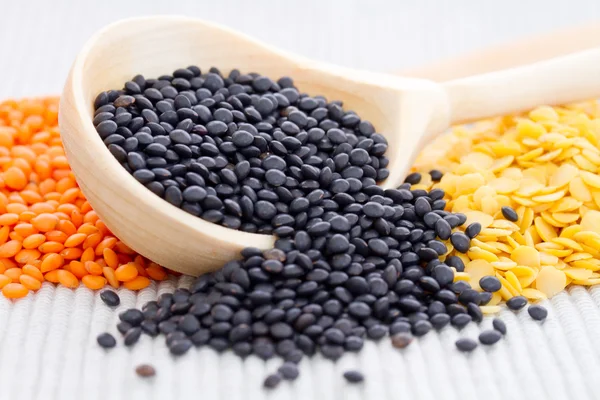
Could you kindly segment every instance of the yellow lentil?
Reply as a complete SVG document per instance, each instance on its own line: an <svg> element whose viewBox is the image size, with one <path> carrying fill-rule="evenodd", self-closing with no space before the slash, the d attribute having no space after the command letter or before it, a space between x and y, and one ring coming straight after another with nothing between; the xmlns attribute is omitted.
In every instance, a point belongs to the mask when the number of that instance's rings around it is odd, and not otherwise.
<svg viewBox="0 0 600 400"><path fill-rule="evenodd" d="M503 286L485 309L485 313L496 311L494 302L520 294L533 301L551 297L570 284L589 285L600 283L600 228L600 104L596 100L559 107L541 106L525 114L501 117L454 128L428 146L415 163L413 170L423 173L423 181L418 185L423 189L441 188L446 192L447 210L467 215L467 222L460 230L474 222L481 223L481 233L472 241L470 250L464 255L451 250L448 255L458 255L465 264L465 273L455 275L457 280L468 280L477 291L479 279L486 275L498 276ZM499 209L503 206L511 206L518 214L517 222L506 221ZM434 184L426 172L433 169L441 170L444 174L440 182Z"/></svg>

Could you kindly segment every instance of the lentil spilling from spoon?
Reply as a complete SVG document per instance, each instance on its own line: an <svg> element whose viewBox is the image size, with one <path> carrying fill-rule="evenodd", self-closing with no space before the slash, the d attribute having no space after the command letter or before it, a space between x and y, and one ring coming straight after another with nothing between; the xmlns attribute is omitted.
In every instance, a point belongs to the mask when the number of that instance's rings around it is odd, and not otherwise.
<svg viewBox="0 0 600 400"><path fill-rule="evenodd" d="M143 332L153 337L162 334L173 355L182 355L194 346L207 345L220 352L230 348L240 356L256 355L266 360L278 355L287 362L263 382L270 389L285 379L296 379L298 363L304 355L320 354L335 361L347 351L360 351L366 338L378 340L391 333L398 347L406 347L412 338L452 324L459 329L472 321L480 322L484 316L480 306L492 300L492 293L476 291L465 281L455 281L455 274L465 272L461 257L446 257L453 248L466 254L481 227L474 225L469 236L456 229L467 221L466 215L447 212L443 189L426 191L410 187L420 183L422 174L411 174L399 188L385 190L376 184L387 177L386 139L353 111L345 111L340 102L300 93L288 77L275 81L258 74L242 74L235 69L225 78L215 67L203 75L198 67L188 67L153 80L137 75L120 90L104 92L97 97L94 123L105 144L122 166L156 195L194 215L228 227L249 232L272 233L277 237L275 248L265 251L248 247L241 252L242 259L227 262L220 271L199 277L189 290L180 288L144 305L141 311L133 308L120 314L119 330L124 334L126 346L135 344ZM498 331L484 334L484 342L490 345ZM494 283L484 280L489 291L500 289ZM439 171L432 171L437 181L443 178Z"/></svg>

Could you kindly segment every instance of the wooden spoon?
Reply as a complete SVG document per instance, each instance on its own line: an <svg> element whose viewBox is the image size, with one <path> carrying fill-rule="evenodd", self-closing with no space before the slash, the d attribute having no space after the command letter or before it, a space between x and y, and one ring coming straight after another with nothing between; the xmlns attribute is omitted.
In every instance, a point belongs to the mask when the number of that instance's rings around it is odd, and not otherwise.
<svg viewBox="0 0 600 400"><path fill-rule="evenodd" d="M528 109L540 104L556 104L589 98L600 94L600 48L524 67L439 84L426 80L400 77L350 69L318 62L274 48L228 28L200 20L173 16L128 19L109 25L97 33L87 42L74 62L61 98L60 125L67 156L83 192L93 207L112 232L139 253L173 270L192 275L196 275L219 268L228 260L237 258L241 249L251 245L265 250L273 245L274 237L232 230L192 216L152 194L123 169L106 148L92 124L94 98L102 91L119 88L136 74L155 77L189 65L198 65L204 69L214 65L226 73L234 67L246 72L259 72L271 77L291 76L301 91L344 101L344 108L354 110L363 118L370 121L389 141L390 176L382 186L394 187L400 184L419 151L425 144L452 124Z"/></svg>
<svg viewBox="0 0 600 400"><path fill-rule="evenodd" d="M400 76L422 78L441 82L526 65L593 48L600 46L600 20L583 25L572 26L553 31L520 38L455 56L448 59L438 60L426 64L394 72Z"/></svg>

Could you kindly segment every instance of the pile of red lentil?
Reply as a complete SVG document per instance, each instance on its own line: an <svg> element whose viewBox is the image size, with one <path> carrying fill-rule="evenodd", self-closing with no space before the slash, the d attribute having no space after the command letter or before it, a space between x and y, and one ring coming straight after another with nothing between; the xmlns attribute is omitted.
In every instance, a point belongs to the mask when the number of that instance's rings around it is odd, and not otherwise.
<svg viewBox="0 0 600 400"><path fill-rule="evenodd" d="M0 102L0 287L4 296L10 298L19 298L39 289L45 280L72 288L77 287L81 282L90 289L100 289L107 284L115 288L122 285L128 289L137 290L147 287L151 280L165 280L168 272L162 267L138 255L113 235L92 209L79 188L65 156L58 128L58 97L35 99L11 100Z"/></svg>

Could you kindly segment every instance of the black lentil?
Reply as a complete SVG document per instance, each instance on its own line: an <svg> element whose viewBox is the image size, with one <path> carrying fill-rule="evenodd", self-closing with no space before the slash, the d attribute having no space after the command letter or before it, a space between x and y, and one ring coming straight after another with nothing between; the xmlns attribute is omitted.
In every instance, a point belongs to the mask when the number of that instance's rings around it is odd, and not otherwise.
<svg viewBox="0 0 600 400"><path fill-rule="evenodd" d="M97 337L97 341L100 346L104 348L112 348L116 346L116 341L114 337L114 336L109 333L102 333Z"/></svg>
<svg viewBox="0 0 600 400"><path fill-rule="evenodd" d="M137 327L133 327L126 332L124 336L124 344L127 346L131 346L135 344L139 339L141 335L142 331L141 328Z"/></svg>
<svg viewBox="0 0 600 400"><path fill-rule="evenodd" d="M359 127L371 124L334 103L338 112L321 114L330 118L322 121L319 128L309 126L311 109L322 102L299 92L292 83L284 89L267 77L256 74L245 75L237 74L227 79L218 72L206 72L197 77L185 72L172 79L129 81L111 102L104 92L99 95L95 108L105 107L95 118L97 131L107 145L120 145L127 139L118 129L116 108L123 107L130 119L118 119L129 134L141 137L128 148L128 157L122 157L115 147L111 152L139 180L172 204L212 222L251 232L271 233L276 228L271 220L277 213L275 205L279 200L287 204L297 197L276 193L270 200L260 200L254 195L262 189L270 191L275 187L282 187L286 191L298 188L307 192L322 185L328 196L359 190L368 182L359 180L367 176L383 179L389 174L385 167L389 163L384 155L388 145L383 136ZM162 176L143 168L150 158L160 161ZM173 171L185 178L168 187L162 182ZM192 194L188 188L216 189L217 198L200 193ZM194 95L192 82L204 82ZM236 120L235 112L242 109L244 118ZM326 159L335 159L335 164L325 165ZM161 123L176 127L167 131ZM153 141L145 137L148 132L152 133ZM172 105L164 99L173 99ZM291 230L283 227L279 232ZM365 142L375 143L366 147Z"/></svg>
<svg viewBox="0 0 600 400"><path fill-rule="evenodd" d="M421 181L422 177L420 173L416 172L409 174L405 179L405 183L408 183L412 185L418 184Z"/></svg>
<svg viewBox="0 0 600 400"><path fill-rule="evenodd" d="M480 223L476 222L469 224L465 230L465 234L470 238L472 239L476 237L481 231L482 227Z"/></svg>
<svg viewBox="0 0 600 400"><path fill-rule="evenodd" d="M480 333L479 338L480 343L484 344L485 345L492 345L498 342L502 337L502 335L500 331L493 329L495 330L486 330Z"/></svg>
<svg viewBox="0 0 600 400"><path fill-rule="evenodd" d="M125 322L122 321L117 324L117 330L123 335L130 329L132 328L132 325L126 322Z"/></svg>
<svg viewBox="0 0 600 400"><path fill-rule="evenodd" d="M359 383L363 381L364 381L364 376L361 372L354 370L351 370L344 372L343 377L350 383Z"/></svg>
<svg viewBox="0 0 600 400"><path fill-rule="evenodd" d="M548 314L548 313L547 309L542 306L538 305L532 305L528 307L528 312L531 318L538 321L542 321L546 319Z"/></svg>
<svg viewBox="0 0 600 400"><path fill-rule="evenodd" d="M420 320L415 322L412 326L412 331L413 335L418 336L423 336L429 332L432 328L432 324L429 321L425 320Z"/></svg>
<svg viewBox="0 0 600 400"><path fill-rule="evenodd" d="M481 288L487 292L492 292L490 293L496 292L500 290L502 286L501 283L497 277L491 276L485 276L480 279L479 284Z"/></svg>
<svg viewBox="0 0 600 400"><path fill-rule="evenodd" d="M103 302L107 305L113 307L117 307L120 303L120 299L118 295L118 294L111 290L105 290L100 293L100 297Z"/></svg>
<svg viewBox="0 0 600 400"><path fill-rule="evenodd" d="M144 315L140 310L134 309L129 309L118 315L119 316L120 320L124 322L126 322L133 326L137 326L141 324L141 323L144 319Z"/></svg>
<svg viewBox="0 0 600 400"><path fill-rule="evenodd" d="M456 256L451 256L446 258L445 262L448 266L453 267L455 268L457 272L464 272L465 267L463 262L462 259Z"/></svg>
<svg viewBox="0 0 600 400"><path fill-rule="evenodd" d="M278 374L272 374L268 376L267 377L264 381L263 385L265 388L272 389L278 386L282 379L281 375L277 373Z"/></svg>
<svg viewBox="0 0 600 400"><path fill-rule="evenodd" d="M507 307L512 310L519 310L523 308L527 305L527 299L523 296L514 296L506 302Z"/></svg>
<svg viewBox="0 0 600 400"><path fill-rule="evenodd" d="M472 321L472 317L468 314L460 313L451 317L451 324L458 329L462 329L463 328L469 323Z"/></svg>
<svg viewBox="0 0 600 400"><path fill-rule="evenodd" d="M518 215L514 209L512 207L508 206L502 206L501 209L502 215L508 220L514 222L518 221Z"/></svg>
<svg viewBox="0 0 600 400"><path fill-rule="evenodd" d="M472 302L472 303L467 304L467 311L468 313L471 317L473 321L477 322L481 322L483 319L483 314L481 310L478 305Z"/></svg>
<svg viewBox="0 0 600 400"><path fill-rule="evenodd" d="M461 232L455 232L451 234L450 239L452 244L456 250L462 253L467 253L470 247L470 241L469 237L465 234Z"/></svg>
<svg viewBox="0 0 600 400"><path fill-rule="evenodd" d="M494 319L492 322L493 328L499 332L503 335L506 335L507 331L507 329L506 325L502 320L498 318L494 318Z"/></svg>
<svg viewBox="0 0 600 400"><path fill-rule="evenodd" d="M482 305L486 305L492 300L493 294L489 292L483 292L479 293L479 304Z"/></svg>
<svg viewBox="0 0 600 400"><path fill-rule="evenodd" d="M168 345L170 350L171 354L176 355L181 355L186 353L192 346L193 345L191 340L185 338L180 340L175 340L173 341Z"/></svg>
<svg viewBox="0 0 600 400"><path fill-rule="evenodd" d="M294 380L298 377L299 373L299 372L298 368L296 364L292 362L285 362L282 366L278 368L278 372L284 379L289 380Z"/></svg>
<svg viewBox="0 0 600 400"><path fill-rule="evenodd" d="M456 341L455 344L458 349L459 350L463 352L470 352L474 350L478 345L478 344L475 340L468 338L461 338Z"/></svg>
<svg viewBox="0 0 600 400"><path fill-rule="evenodd" d="M430 317L430 322L432 325L436 330L440 330L449 324L451 320L451 318L448 314L442 313Z"/></svg>
<svg viewBox="0 0 600 400"><path fill-rule="evenodd" d="M376 340L390 333L393 342L422 335L450 324L460 329L474 319L479 321L481 296L465 282L453 283L454 271L465 271L461 259L455 256L439 260L448 250L442 240L450 239L457 251L468 252L472 235L451 231L466 222L466 216L445 211L444 190L410 190L422 177L413 172L399 188L383 190L376 184L387 177L386 139L355 113L343 110L341 103L299 93L289 78L275 81L257 74L244 75L234 70L228 77L213 69L203 74L197 67L186 67L158 81L139 79L114 95L132 117L113 130L118 117L107 93L99 95L96 108L107 106L97 120L98 131L117 160L155 194L195 216L238 230L276 235L275 248L263 252L252 247L242 250L242 260L229 261L220 271L198 278L190 290L162 295L153 307L127 311L119 316L126 339L132 345L142 332L165 335L172 355L184 354L193 346L208 345L219 352L229 348L242 357L254 354L266 360L278 355L289 361L277 373L266 378L264 386L275 387L283 377L289 378L304 354L311 355L318 351L325 357L336 361L346 351L360 351L366 337ZM432 180L441 180L441 172L431 170Z"/></svg>

